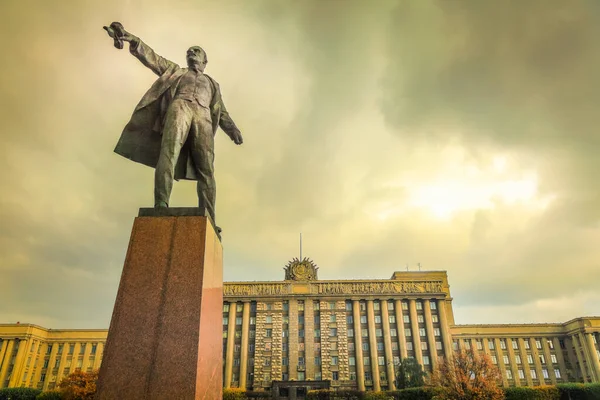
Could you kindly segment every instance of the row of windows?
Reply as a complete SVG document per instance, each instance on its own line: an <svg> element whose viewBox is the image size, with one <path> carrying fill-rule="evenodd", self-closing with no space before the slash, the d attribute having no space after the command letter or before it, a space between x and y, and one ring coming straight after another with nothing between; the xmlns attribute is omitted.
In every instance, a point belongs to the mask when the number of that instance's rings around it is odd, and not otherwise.
<svg viewBox="0 0 600 400"><path fill-rule="evenodd" d="M552 364L557 364L558 362L557 358L555 354L551 354L550 356ZM529 353L527 356L527 363L530 364L534 364L533 356ZM515 360L516 364L522 364L522 360L520 355L515 355ZM546 364L546 359L544 355L539 355L539 359L541 364ZM509 365L509 358L506 354L503 357L503 362L505 365ZM497 359L496 355L491 355L492 362L497 365Z"/></svg>
<svg viewBox="0 0 600 400"><path fill-rule="evenodd" d="M374 310L380 310L381 304L382 302L387 303L387 310L394 310L394 302L390 301L385 301L373 300L373 306ZM305 307L305 300L298 300L297 306L299 311L304 311ZM415 303L417 310L423 310L423 301L417 300ZM282 305L283 311L289 311L289 301L283 301ZM327 302L329 310L336 310L336 302ZM430 300L430 309L433 310L437 309L437 304L435 300ZM236 303L236 312L242 312L243 308L243 303ZM313 309L320 310L320 301L313 301ZM351 311L352 309L352 302L348 300L345 304L346 310ZM224 303L223 308L223 312L229 312L230 308L230 303ZM360 301L359 306L362 311L366 310L366 301ZM408 310L408 301L402 301L402 309ZM256 312L256 303L252 302L251 305L251 312ZM266 309L268 310L272 310L272 303L265 303Z"/></svg>
<svg viewBox="0 0 600 400"><path fill-rule="evenodd" d="M467 339L463 341L465 348L469 349L473 347L472 342L475 342L475 347L479 350L483 350L483 343L482 339ZM512 349L519 350L519 344L518 339L511 339ZM507 349L507 340L503 338L499 340L501 350L502 349ZM538 350L542 349L542 339L536 338L535 341L535 345ZM488 339L488 349L495 349L495 343L493 339ZM530 343L528 339L523 339L524 349L531 349ZM549 348L550 349L554 349L554 342L550 339L545 339ZM458 349L458 340L454 340L453 346L455 350Z"/></svg>
<svg viewBox="0 0 600 400"><path fill-rule="evenodd" d="M535 369L530 369L530 375L532 379L537 379L537 373ZM518 370L518 375L520 379L525 379L525 371L521 369ZM547 369L542 369L542 372L543 378L547 379L549 378L549 374ZM513 375L511 370L506 370L506 373L507 379L513 379ZM559 369L555 369L555 377L559 379L561 379L561 374Z"/></svg>

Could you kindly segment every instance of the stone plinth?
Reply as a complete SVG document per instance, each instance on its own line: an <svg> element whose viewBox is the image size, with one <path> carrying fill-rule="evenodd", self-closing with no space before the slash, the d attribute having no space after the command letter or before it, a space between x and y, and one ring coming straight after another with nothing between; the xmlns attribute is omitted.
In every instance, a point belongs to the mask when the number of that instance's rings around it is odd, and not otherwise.
<svg viewBox="0 0 600 400"><path fill-rule="evenodd" d="M222 246L211 221L201 209L171 209L155 214L150 209L140 209L140 216L135 219L108 335L98 383L97 400L134 399L222 399Z"/></svg>

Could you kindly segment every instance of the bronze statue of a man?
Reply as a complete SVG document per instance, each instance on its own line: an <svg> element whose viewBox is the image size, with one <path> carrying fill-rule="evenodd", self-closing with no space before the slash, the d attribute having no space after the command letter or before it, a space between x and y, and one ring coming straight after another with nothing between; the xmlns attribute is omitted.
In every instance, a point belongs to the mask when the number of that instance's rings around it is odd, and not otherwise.
<svg viewBox="0 0 600 400"><path fill-rule="evenodd" d="M189 47L186 54L187 68L182 68L177 64L158 55L147 45L137 37L126 31L120 23L114 22L108 27L104 27L115 42L115 47L123 48L123 41L130 43L130 52L159 77L139 102L129 122L124 129L115 149L116 153L132 160L155 168L155 208L168 207L169 200L174 180L184 179L197 180L197 189L199 200L199 207L205 208L215 222L216 188L214 174L214 136L219 125L237 146L243 143L242 135L225 108L217 82L203 72L207 63L207 55L200 46Z"/></svg>

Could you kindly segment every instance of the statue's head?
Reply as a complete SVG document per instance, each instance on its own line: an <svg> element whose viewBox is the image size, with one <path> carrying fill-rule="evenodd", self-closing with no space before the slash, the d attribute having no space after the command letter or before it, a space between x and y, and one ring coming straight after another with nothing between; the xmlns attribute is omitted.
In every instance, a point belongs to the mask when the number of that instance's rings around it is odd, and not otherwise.
<svg viewBox="0 0 600 400"><path fill-rule="evenodd" d="M205 69L207 62L207 56L205 51L199 46L191 46L187 51L186 56L188 67L195 67L202 71Z"/></svg>

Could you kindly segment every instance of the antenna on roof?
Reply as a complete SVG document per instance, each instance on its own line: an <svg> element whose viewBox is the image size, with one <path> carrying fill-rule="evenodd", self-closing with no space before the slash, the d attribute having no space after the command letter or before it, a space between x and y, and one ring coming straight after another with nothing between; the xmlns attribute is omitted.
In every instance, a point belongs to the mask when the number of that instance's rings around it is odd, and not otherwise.
<svg viewBox="0 0 600 400"><path fill-rule="evenodd" d="M409 265L407 262L406 267L406 271L409 271Z"/></svg>
<svg viewBox="0 0 600 400"><path fill-rule="evenodd" d="M300 258L298 259L302 260L302 233L300 233L300 237L299 246Z"/></svg>
<svg viewBox="0 0 600 400"><path fill-rule="evenodd" d="M417 263L419 271L421 271L421 263Z"/></svg>

